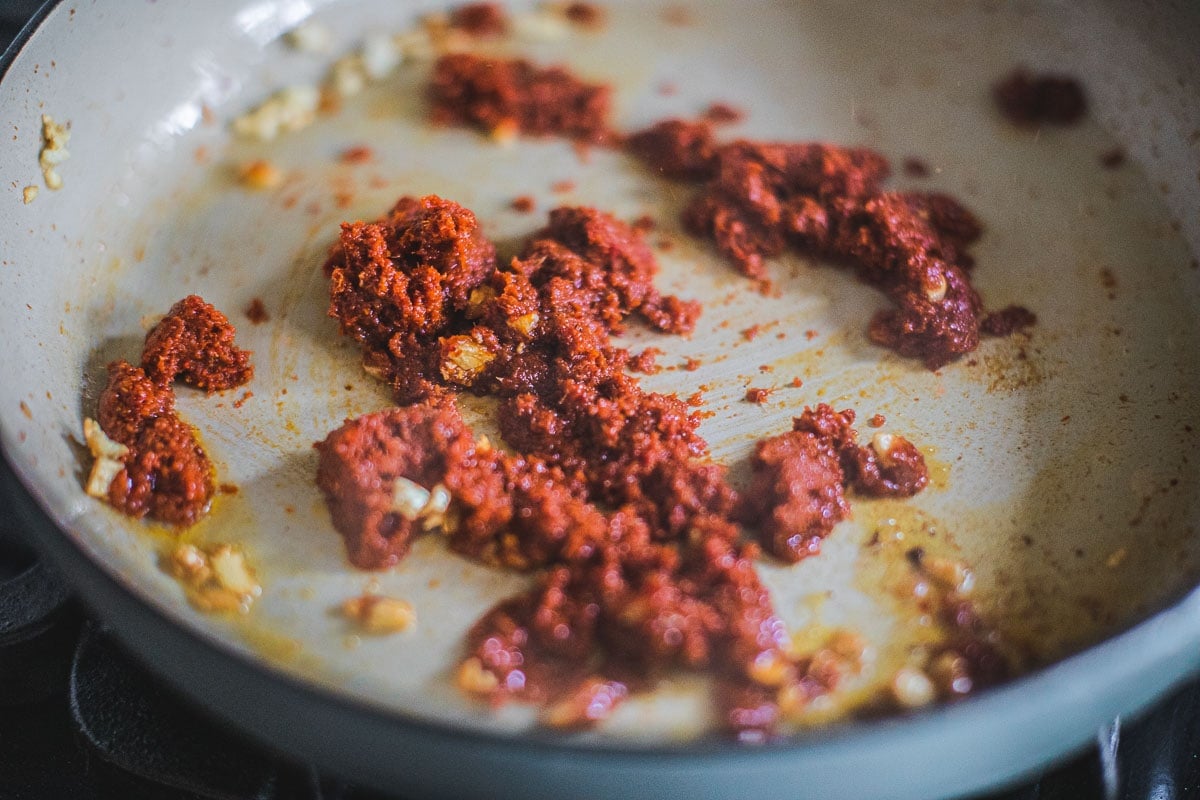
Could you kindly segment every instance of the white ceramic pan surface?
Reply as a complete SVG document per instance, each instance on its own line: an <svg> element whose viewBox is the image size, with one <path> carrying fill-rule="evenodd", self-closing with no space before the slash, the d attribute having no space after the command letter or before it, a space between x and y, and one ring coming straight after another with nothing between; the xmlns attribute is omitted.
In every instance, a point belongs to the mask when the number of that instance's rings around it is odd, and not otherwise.
<svg viewBox="0 0 1200 800"><path fill-rule="evenodd" d="M1040 318L1028 336L987 340L973 357L932 372L869 343L865 322L884 299L845 273L790 254L770 264L780 292L765 298L678 225L689 190L654 178L622 153L595 149L586 160L561 140L498 144L472 131L431 128L421 94L428 63L406 63L334 114L269 143L237 141L228 122L284 85L317 82L336 55L356 48L370 31L404 31L437 4L302 0L225 0L203 3L59 3L8 63L0 94L8 141L0 152L0 441L12 470L65 537L46 528L46 543L104 612L141 655L228 718L373 783L447 794L524 791L626 797L631 779L647 793L715 794L748 786L765 796L912 796L977 788L1010 778L1085 741L1107 716L1134 710L1190 670L1200 635L1192 588L1199 577L1200 389L1200 102L1196 12L1168 5L929 3L685 3L686 24L659 4L609 3L606 28L542 41L516 36L505 47L614 85L616 124L627 131L724 100L748 112L729 136L860 144L930 165L929 178L894 177L891 186L951 193L985 223L974 279L989 308L1023 303ZM758 751L692 740L711 724L703 682L682 678L628 704L597 731L551 742L520 705L495 713L463 699L450 678L467 628L491 605L530 580L463 560L430 536L396 569L373 575L350 568L314 482L317 441L348 417L389 406L389 392L362 372L356 352L326 316L327 292L320 265L341 221L375 217L403 194L452 198L477 212L486 233L510 252L558 204L594 205L629 220L650 213L659 223L660 288L706 304L695 335L686 339L630 330L629 345L660 347L663 366L697 357L703 366L644 377L646 387L688 395L705 385L705 436L736 477L755 439L786 430L804 405L825 402L887 417L886 428L925 447L935 471L932 487L910 501L855 501L854 518L838 526L819 557L791 566L760 564L780 614L796 631L815 624L860 630L878 654L861 687L884 682L920 636L919 621L879 585L888 559L864 546L874 533L902 533L974 566L978 606L1025 655L1033 676L950 709L808 732ZM240 543L260 576L264 593L248 615L199 614L158 562L176 534L125 518L83 494L82 417L91 415L108 360L137 358L147 323L189 292L228 312L258 369L249 389L212 397L181 388L178 405L237 494L220 496L189 539ZM1076 128L1013 128L991 105L989 86L1019 64L1079 76L1090 96L1089 118ZM359 637L335 609L367 587L413 603L417 628L390 637ZM71 124L70 159L60 166L64 187L22 204L22 187L39 183L40 115ZM280 35L311 16L334 32L328 56L290 51ZM251 192L236 181L237 164L265 157L286 175L280 188ZM254 705L243 672L283 689ZM338 154L360 144L375 152L370 164L342 164ZM271 321L251 326L241 312L257 296ZM491 407L469 398L463 402L485 432ZM742 402L749 387L777 388L763 406ZM525 193L537 199L535 214L514 213L509 201ZM1130 158L1106 170L1099 157L1120 145ZM914 760L923 765L902 780L886 777ZM755 322L769 327L751 342L740 332ZM118 610L152 608L140 623Z"/></svg>

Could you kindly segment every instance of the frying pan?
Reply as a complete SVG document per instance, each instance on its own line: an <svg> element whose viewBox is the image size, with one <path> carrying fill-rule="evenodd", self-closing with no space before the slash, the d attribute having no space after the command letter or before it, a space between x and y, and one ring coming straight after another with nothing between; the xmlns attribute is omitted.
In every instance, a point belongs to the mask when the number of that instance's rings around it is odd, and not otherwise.
<svg viewBox="0 0 1200 800"><path fill-rule="evenodd" d="M264 144L233 139L227 122L284 85L318 81L332 58L287 50L281 34L311 16L330 27L334 54L352 49L368 31L402 31L438 4L303 0L218 0L208 3L48 4L4 57L0 101L12 140L0 153L6 183L0 203L0 436L6 504L89 604L145 663L221 717L279 748L380 789L443 797L935 797L999 786L1083 745L1113 717L1134 713L1195 670L1200 634L1197 420L1200 346L1199 11L1167 2L1070 4L698 3L672 8L612 2L604 30L519 38L512 48L614 84L617 123L627 130L726 100L749 112L731 136L858 143L929 165L929 178L897 177L892 185L956 194L986 223L974 278L990 308L1024 303L1040 316L1031 336L987 341L973 357L933 373L871 345L864 330L881 297L837 270L790 255L771 264L779 292L762 297L677 226L688 191L654 178L617 152L578 153L560 141L496 143L469 131L433 129L423 121L422 64L407 64L311 127ZM675 677L595 731L566 737L535 728L528 708L481 709L461 698L449 678L465 630L489 605L527 585L529 578L468 563L426 538L399 568L372 576L349 567L314 485L314 443L347 417L389 406L388 392L359 371L356 353L326 317L321 261L342 220L375 217L401 194L439 193L474 209L503 253L541 224L543 211L562 203L595 205L625 218L654 215L663 290L705 301L705 317L690 340L629 331L626 344L661 348L664 366L699 358L699 370L668 369L642 380L649 389L705 394L704 435L738 480L753 440L784 430L805 403L851 406L927 448L935 485L910 502L859 501L819 556L789 567L764 561L760 570L789 626L852 627L874 644L878 661L863 680L882 679L913 644L918 620L881 586L890 562L864 545L879 531L926 543L973 565L978 606L1025 660L1025 676L958 703L890 717L807 726L777 743L745 748L704 734L711 722L700 681ZM147 324L190 291L230 313L258 365L251 397L180 392L178 404L235 492L218 497L208 518L182 534L126 520L82 493L81 417L91 414L107 361L137 356ZM265 587L251 613L226 617L198 613L158 562L175 540L241 544ZM1088 121L1070 129L1010 127L989 104L988 85L1019 64L1079 76L1091 97ZM368 588L412 602L418 627L393 637L360 637L332 609ZM59 169L65 186L22 203L22 188L39 183L40 115L71 124L70 157ZM265 157L285 175L274 191L251 191L236 181L236 165ZM470 420L485 433L494 415L486 403L463 398ZM369 164L342 164L338 153L364 143L374 152ZM272 318L251 326L240 313L257 296ZM509 205L521 193L536 198L538 215L518 215ZM749 386L775 389L763 406L741 402ZM1127 157L1116 169L1099 164L1117 146Z"/></svg>

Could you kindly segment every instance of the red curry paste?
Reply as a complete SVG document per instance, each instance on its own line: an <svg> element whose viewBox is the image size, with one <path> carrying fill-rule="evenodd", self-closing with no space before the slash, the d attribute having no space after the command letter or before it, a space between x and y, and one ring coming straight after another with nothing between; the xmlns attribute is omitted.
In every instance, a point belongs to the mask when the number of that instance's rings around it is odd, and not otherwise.
<svg viewBox="0 0 1200 800"><path fill-rule="evenodd" d="M610 111L611 89L607 85L586 83L559 66L540 67L524 59L503 60L463 53L443 55L435 64L429 90L434 123L471 125L493 133L521 133L538 136L560 135L586 143L602 143L610 137L607 119Z"/></svg>
<svg viewBox="0 0 1200 800"><path fill-rule="evenodd" d="M766 282L765 260L792 248L812 253L855 268L860 278L886 292L895 307L877 314L868 327L872 340L905 356L921 358L930 369L939 368L978 347L983 306L967 275L974 262L965 250L982 233L977 219L954 199L942 194L883 191L882 184L891 171L888 161L876 151L817 143L775 143L741 140L718 145L710 123L672 119L628 137L628 150L665 178L703 181L703 186L684 211L684 225L694 234L713 239L719 251L747 276Z"/></svg>
<svg viewBox="0 0 1200 800"><path fill-rule="evenodd" d="M223 314L193 294L178 302L147 335L140 368L120 360L108 365L108 381L98 400L98 421L106 436L128 448L123 467L109 484L108 497L112 505L131 516L152 518L173 525L190 525L206 512L215 491L215 471L191 427L174 410L175 396L170 384L177 379L209 392L241 385L254 375L248 352L234 346L234 328Z"/></svg>
<svg viewBox="0 0 1200 800"><path fill-rule="evenodd" d="M589 724L668 668L702 669L718 675L718 699L727 727L750 739L767 735L775 724L780 696L810 698L831 688L838 678L786 653L787 634L754 570L755 546L743 544L738 518L757 528L772 551L794 561L846 513L845 485L873 494L915 493L927 480L921 455L910 445L890 461L855 443L852 412L835 413L825 405L804 415L786 441L802 442L795 453L760 444L756 477L743 504L697 432L699 419L678 397L644 391L627 370L631 355L610 341L630 316L667 333L691 331L700 308L654 290L655 260L634 229L593 208L558 208L509 265L499 265L472 212L433 196L404 200L376 223L347 223L325 267L331 279L331 315L364 347L364 363L393 386L401 402L424 402L351 420L320 443L319 483L354 564L377 569L403 558L414 534L441 527L454 550L487 563L541 571L535 589L502 603L477 623L468 638L463 687L494 700L514 697L546 703L545 722L562 726ZM448 395L461 388L501 398L500 429L514 456L473 438ZM795 522L811 487L802 545L780 544L781 529ZM448 494L444 510L426 499Z"/></svg>

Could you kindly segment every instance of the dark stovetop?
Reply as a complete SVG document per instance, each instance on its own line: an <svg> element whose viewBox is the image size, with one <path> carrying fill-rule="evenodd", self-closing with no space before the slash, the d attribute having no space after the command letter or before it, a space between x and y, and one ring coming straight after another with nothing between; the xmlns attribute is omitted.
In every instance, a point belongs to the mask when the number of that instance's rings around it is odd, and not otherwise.
<svg viewBox="0 0 1200 800"><path fill-rule="evenodd" d="M263 749L211 720L146 674L82 611L50 570L35 561L0 507L0 800L386 800ZM1192 684L1166 699L1137 722L1098 734L1096 747L1022 787L994 796L990 800L1200 800L1200 684ZM38 4L37 0L0 0L0 47L6 45Z"/></svg>

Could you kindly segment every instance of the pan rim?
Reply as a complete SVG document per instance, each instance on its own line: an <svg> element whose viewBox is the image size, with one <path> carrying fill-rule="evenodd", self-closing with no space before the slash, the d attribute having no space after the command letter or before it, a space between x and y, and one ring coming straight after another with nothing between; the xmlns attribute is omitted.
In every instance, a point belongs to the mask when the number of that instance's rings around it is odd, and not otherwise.
<svg viewBox="0 0 1200 800"><path fill-rule="evenodd" d="M24 526L31 545L67 576L88 605L115 630L123 643L162 678L257 737L262 732L228 706L213 703L165 665L170 647L202 654L205 665L221 665L267 689L273 687L304 701L298 718L311 719L313 711L344 716L346 731L356 719L378 726L509 754L542 752L591 760L599 767L610 761L633 760L662 763L663 758L714 765L734 759L758 767L808 751L819 757L822 750L853 744L869 745L882 737L906 733L920 741L937 727L969 729L980 719L993 727L1006 718L1004 708L1031 704L1030 694L1048 701L1037 710L1044 717L1071 706L1077 693L1061 691L1061 684L1075 675L1088 676L1097 725L1117 714L1137 711L1200 669L1200 660L1191 654L1200 643L1200 588L1193 588L1176 601L1131 626L1068 657L951 706L939 706L901 717L836 724L751 749L730 742L703 740L682 745L566 742L531 733L509 734L471 729L376 707L361 700L316 686L269 664L258 661L198 631L179 624L96 561L55 520L37 486L13 455L4 426L0 424L0 495ZM0 57L0 81L4 80L19 54L62 0L47 0ZM1039 763L1025 765L1026 772L1076 749L1091 731L1064 740ZM1120 693L1128 678L1157 670L1159 677ZM138 620L121 619L112 607L137 608ZM1017 777L1022 771L1014 771L989 784L963 785L976 789ZM140 639L137 633L153 629L157 639ZM186 661L188 675L204 671ZM170 644L150 654L155 642Z"/></svg>

